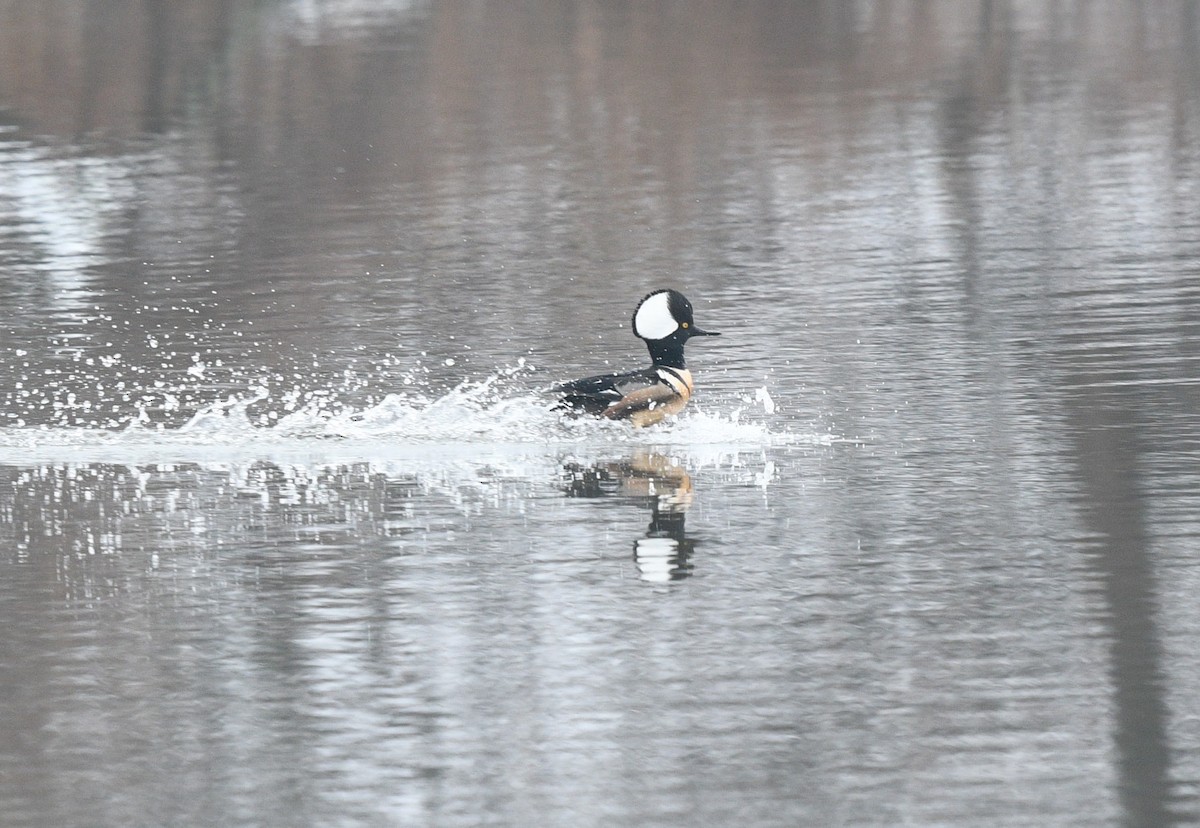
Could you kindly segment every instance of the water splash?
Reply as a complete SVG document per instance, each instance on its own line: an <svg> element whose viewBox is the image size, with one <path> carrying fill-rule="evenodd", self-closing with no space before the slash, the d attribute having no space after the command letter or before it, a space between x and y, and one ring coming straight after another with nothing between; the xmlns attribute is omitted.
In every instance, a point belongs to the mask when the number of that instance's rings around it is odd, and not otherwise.
<svg viewBox="0 0 1200 828"><path fill-rule="evenodd" d="M766 414L771 415L776 412L777 407L767 387L763 386L756 391L756 400L761 403Z"/></svg>
<svg viewBox="0 0 1200 828"><path fill-rule="evenodd" d="M334 389L278 398L263 384L200 407L181 426L171 427L139 413L121 429L78 426L11 427L0 430L0 462L25 462L32 456L104 458L116 455L208 457L312 455L412 457L416 456L546 452L580 447L649 446L722 452L756 451L781 446L830 444L838 439L832 435L798 434L740 406L724 413L695 404L678 417L645 429L596 418L574 418L553 410L553 399L528 388L513 387L513 378L527 371L524 364L500 370L481 380L464 381L442 394L431 393L417 386L393 393L372 404L356 406L343 401ZM770 413L769 394L762 406Z"/></svg>

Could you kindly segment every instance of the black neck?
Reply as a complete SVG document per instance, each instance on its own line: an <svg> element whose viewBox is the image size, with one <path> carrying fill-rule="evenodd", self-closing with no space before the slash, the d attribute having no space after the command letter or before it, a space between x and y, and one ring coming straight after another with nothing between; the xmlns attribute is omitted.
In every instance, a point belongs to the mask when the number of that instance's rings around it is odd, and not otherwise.
<svg viewBox="0 0 1200 828"><path fill-rule="evenodd" d="M684 354L684 342L673 336L662 340L647 340L646 342L652 361L653 365L679 369L686 369Z"/></svg>

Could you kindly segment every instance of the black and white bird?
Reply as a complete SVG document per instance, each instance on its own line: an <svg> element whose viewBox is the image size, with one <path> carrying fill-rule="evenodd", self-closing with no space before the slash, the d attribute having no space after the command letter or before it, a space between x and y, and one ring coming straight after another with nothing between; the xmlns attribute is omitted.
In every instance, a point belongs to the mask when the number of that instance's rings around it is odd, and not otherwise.
<svg viewBox="0 0 1200 828"><path fill-rule="evenodd" d="M616 420L629 420L636 427L651 425L679 412L686 406L694 391L693 378L685 363L684 345L691 337L719 335L694 326L692 305L680 292L670 289L660 289L649 294L641 300L633 314L632 325L634 334L646 342L652 361L650 368L583 378L554 386L551 390L562 395L558 408L593 414Z"/></svg>

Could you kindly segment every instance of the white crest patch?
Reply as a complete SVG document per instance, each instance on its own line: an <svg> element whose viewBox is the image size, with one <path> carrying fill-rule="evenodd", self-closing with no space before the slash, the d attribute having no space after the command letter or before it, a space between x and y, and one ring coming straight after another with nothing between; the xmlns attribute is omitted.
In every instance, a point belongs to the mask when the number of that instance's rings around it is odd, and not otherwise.
<svg viewBox="0 0 1200 828"><path fill-rule="evenodd" d="M669 308L669 294L665 291L650 295L637 309L634 320L634 329L637 336L645 339L654 340L666 338L676 331L679 324L672 315Z"/></svg>

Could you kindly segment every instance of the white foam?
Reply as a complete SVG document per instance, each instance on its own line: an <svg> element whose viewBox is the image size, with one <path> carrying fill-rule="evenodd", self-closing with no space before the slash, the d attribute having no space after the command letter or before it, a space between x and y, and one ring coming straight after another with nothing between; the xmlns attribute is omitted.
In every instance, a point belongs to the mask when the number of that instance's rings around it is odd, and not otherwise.
<svg viewBox="0 0 1200 828"><path fill-rule="evenodd" d="M795 434L768 419L743 419L741 409L721 413L694 405L680 415L648 428L635 429L626 423L587 417L573 418L552 410L553 400L539 393L498 391L497 382L513 376L510 369L480 381L463 383L438 397L417 391L391 394L372 406L357 409L340 405L334 395L316 395L299 409L269 418L250 412L273 404L261 387L201 408L180 428L165 428L138 418L120 430L85 427L17 427L0 429L0 463L19 465L36 460L133 462L169 460L213 460L257 457L315 459L415 459L523 456L574 453L605 454L614 448L637 447L664 449L699 461L782 446L825 444L838 440L831 435Z"/></svg>

